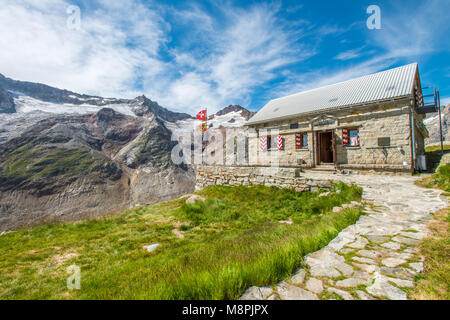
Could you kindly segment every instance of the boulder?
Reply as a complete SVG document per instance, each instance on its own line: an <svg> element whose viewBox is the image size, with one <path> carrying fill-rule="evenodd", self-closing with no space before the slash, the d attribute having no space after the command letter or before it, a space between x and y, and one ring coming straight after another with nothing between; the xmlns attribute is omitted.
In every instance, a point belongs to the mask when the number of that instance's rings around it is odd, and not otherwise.
<svg viewBox="0 0 450 320"><path fill-rule="evenodd" d="M205 201L206 199L198 195L191 195L186 201L187 204L193 204L198 201Z"/></svg>

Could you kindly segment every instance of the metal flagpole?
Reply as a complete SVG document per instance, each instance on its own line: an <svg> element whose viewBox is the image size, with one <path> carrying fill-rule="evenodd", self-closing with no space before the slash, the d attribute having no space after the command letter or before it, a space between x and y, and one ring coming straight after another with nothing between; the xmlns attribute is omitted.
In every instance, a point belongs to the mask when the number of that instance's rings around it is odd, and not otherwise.
<svg viewBox="0 0 450 320"><path fill-rule="evenodd" d="M444 154L443 139L442 120L441 115L440 95L439 91L437 91L437 93L435 88L436 99L435 97L435 99L437 103L437 106L439 110L439 117L440 133L441 151L441 156Z"/></svg>
<svg viewBox="0 0 450 320"><path fill-rule="evenodd" d="M440 102L439 95L439 91L436 90L436 88L434 88L434 93L435 97L434 98L435 102L435 106L438 108L439 120L440 137L441 153L441 157L444 153L443 144L443 136L442 123L442 119Z"/></svg>
<svg viewBox="0 0 450 320"><path fill-rule="evenodd" d="M208 119L207 108L205 108L205 129L204 133L206 136L207 129L208 127L207 122L208 124ZM207 160L208 156L207 151L207 145L205 145L205 164L207 164Z"/></svg>

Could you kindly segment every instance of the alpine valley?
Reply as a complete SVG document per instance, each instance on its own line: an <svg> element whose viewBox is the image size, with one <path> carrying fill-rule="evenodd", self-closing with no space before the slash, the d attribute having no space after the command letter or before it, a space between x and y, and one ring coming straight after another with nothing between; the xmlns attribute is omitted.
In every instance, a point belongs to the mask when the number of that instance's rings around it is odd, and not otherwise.
<svg viewBox="0 0 450 320"><path fill-rule="evenodd" d="M175 130L195 131L200 122L188 114L173 112L144 96L133 99L116 99L85 95L59 89L42 84L18 81L0 75L0 231L11 230L32 225L61 221L74 221L101 216L139 205L163 201L179 197L194 190L195 169L187 164L175 165L171 159L171 152L177 142L172 139ZM209 117L208 126L215 128L239 128L254 114L241 106L232 105Z"/></svg>

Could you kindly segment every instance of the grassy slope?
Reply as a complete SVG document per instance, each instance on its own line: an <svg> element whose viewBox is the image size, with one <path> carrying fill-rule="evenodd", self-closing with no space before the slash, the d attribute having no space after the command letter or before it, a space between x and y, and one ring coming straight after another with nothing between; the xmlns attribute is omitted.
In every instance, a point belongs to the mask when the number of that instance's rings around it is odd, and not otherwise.
<svg viewBox="0 0 450 320"><path fill-rule="evenodd" d="M215 299L237 299L249 285L267 285L288 277L301 261L301 257L324 246L344 228L356 222L362 211L355 209L348 209L340 213L331 213L331 207L361 198L361 189L340 184L336 187L343 192L320 198L317 193L298 193L292 190L261 186L245 187L210 187L199 193L208 199L205 203L186 205L181 199L159 204L131 209L118 216L80 223L55 224L18 231L0 237L0 271L0 299ZM80 265L82 274L81 291L69 291L66 287L66 267L72 264ZM162 244L155 252L147 253L141 246L153 243ZM185 239L179 239L173 232L175 223L184 233ZM290 218L295 222L291 225L281 224L277 220Z"/></svg>
<svg viewBox="0 0 450 320"><path fill-rule="evenodd" d="M63 148L51 150L45 147L39 148L35 148L30 144L21 147L9 154L4 164L4 169L5 173L12 176L23 177L30 179L38 177L46 178L58 175L65 175L70 176L86 174L96 166L96 162L87 150L81 149L67 149Z"/></svg>
<svg viewBox="0 0 450 320"><path fill-rule="evenodd" d="M420 247L421 252L425 259L425 270L423 274L418 277L416 286L410 295L415 299L426 300L450 300L450 240L449 235L450 207L435 213L435 218L428 226L432 233L431 237L427 238L421 242ZM418 181L419 185L429 188L439 188L447 192L447 197L450 190L450 164L439 166L434 174L430 177ZM439 157L438 162L440 158L440 146L427 147L427 154L437 153ZM445 145L444 150L450 150L450 146Z"/></svg>
<svg viewBox="0 0 450 320"><path fill-rule="evenodd" d="M433 235L421 242L420 247L421 252L425 257L425 270L424 274L419 276L416 287L412 293L412 298L420 300L450 300L450 240L449 235L450 207L440 211L435 214L435 220L428 224Z"/></svg>
<svg viewBox="0 0 450 320"><path fill-rule="evenodd" d="M437 166L438 166L442 155L441 154L441 150L440 145L434 145L432 146L427 146L425 152L425 154L428 160L428 164L429 164L431 170L435 170ZM444 144L444 152L445 154L450 152L450 145L448 145Z"/></svg>
<svg viewBox="0 0 450 320"><path fill-rule="evenodd" d="M436 172L430 177L426 177L416 182L417 185L428 188L439 188L447 192L450 192L450 165L444 164L438 165L441 159L440 146L427 146L426 149L426 155L433 167L430 169ZM450 150L450 145L444 145L444 153L448 153Z"/></svg>

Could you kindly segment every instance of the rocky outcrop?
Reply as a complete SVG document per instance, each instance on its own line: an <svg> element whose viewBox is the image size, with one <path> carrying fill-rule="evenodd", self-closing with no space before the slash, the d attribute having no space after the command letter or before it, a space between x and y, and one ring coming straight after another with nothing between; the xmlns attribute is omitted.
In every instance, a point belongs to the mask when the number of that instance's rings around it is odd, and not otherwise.
<svg viewBox="0 0 450 320"><path fill-rule="evenodd" d="M141 116L152 114L157 115L161 119L166 120L164 121L174 122L187 119L192 119L194 118L185 113L179 113L167 110L166 108L161 107L158 103L153 101L149 99L143 95L133 100L131 104L133 111L136 115Z"/></svg>
<svg viewBox="0 0 450 320"><path fill-rule="evenodd" d="M111 109L105 108L94 114L78 115L62 115L52 116L39 121L16 137L8 140L0 146L1 151L0 158L0 231L47 222L77 220L101 215L125 209L136 205L168 200L193 191L194 187L194 175L192 169L175 165L171 162L170 155L172 145L170 132L161 120L154 115L148 118L133 117L118 113Z"/></svg>
<svg viewBox="0 0 450 320"><path fill-rule="evenodd" d="M194 129L196 120L188 114L173 112L144 96L133 99L117 99L86 95L51 87L43 84L12 80L0 74L0 230L8 230L48 222L78 220L107 214L138 205L169 200L194 191L195 183L195 171L187 165L175 165L171 159L171 152L177 142L172 141L172 134L177 130L190 132ZM236 131L251 116L251 112L239 106L230 106L219 112L212 122L215 127L233 127Z"/></svg>
<svg viewBox="0 0 450 320"><path fill-rule="evenodd" d="M247 121L256 114L256 112L252 112L243 107L239 105L231 105L227 107L226 107L210 117L212 119L214 119L215 116L221 116L227 114L231 112L236 112L240 113L243 118Z"/></svg>
<svg viewBox="0 0 450 320"><path fill-rule="evenodd" d="M14 105L14 101L10 94L4 89L0 87L0 113L13 113L16 111Z"/></svg>
<svg viewBox="0 0 450 320"><path fill-rule="evenodd" d="M427 145L440 143L440 134L439 117L438 113L428 114L424 122L429 133L429 137L425 141ZM447 107L443 108L441 113L442 121L443 141L450 141L450 133L449 129L450 121L450 103Z"/></svg>

